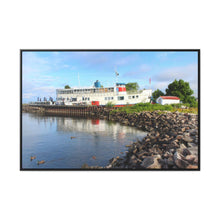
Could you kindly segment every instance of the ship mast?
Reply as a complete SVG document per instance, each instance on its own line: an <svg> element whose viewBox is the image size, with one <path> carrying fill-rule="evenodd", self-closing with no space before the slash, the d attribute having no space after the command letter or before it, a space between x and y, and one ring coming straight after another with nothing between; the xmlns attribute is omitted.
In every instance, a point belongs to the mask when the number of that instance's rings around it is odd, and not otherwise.
<svg viewBox="0 0 220 220"><path fill-rule="evenodd" d="M118 70L115 71L116 77L116 85L117 85L119 73L116 71Z"/></svg>

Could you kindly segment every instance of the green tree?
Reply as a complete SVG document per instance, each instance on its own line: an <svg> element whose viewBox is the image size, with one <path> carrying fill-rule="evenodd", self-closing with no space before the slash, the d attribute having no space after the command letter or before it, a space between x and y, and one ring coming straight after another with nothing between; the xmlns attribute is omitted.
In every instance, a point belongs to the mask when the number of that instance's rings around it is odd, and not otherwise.
<svg viewBox="0 0 220 220"><path fill-rule="evenodd" d="M166 89L166 95L175 96L179 97L182 102L185 103L191 103L195 101L195 98L191 96L193 94L193 90L190 87L188 82L184 82L184 80L180 79L178 82L175 78L175 81L168 85L168 89Z"/></svg>
<svg viewBox="0 0 220 220"><path fill-rule="evenodd" d="M198 102L197 102L195 97L193 96L189 96L186 101L186 103L189 103L190 105L190 107L198 107Z"/></svg>
<svg viewBox="0 0 220 220"><path fill-rule="evenodd" d="M139 87L138 83L136 82L132 83L127 83L126 86L126 91L130 92L130 91L134 92L138 91Z"/></svg>
<svg viewBox="0 0 220 220"><path fill-rule="evenodd" d="M157 98L161 96L164 96L164 93L160 90L159 89L155 90L152 94L153 99L155 102Z"/></svg>
<svg viewBox="0 0 220 220"><path fill-rule="evenodd" d="M66 89L70 89L70 86L69 85L65 85L64 89L65 88Z"/></svg>

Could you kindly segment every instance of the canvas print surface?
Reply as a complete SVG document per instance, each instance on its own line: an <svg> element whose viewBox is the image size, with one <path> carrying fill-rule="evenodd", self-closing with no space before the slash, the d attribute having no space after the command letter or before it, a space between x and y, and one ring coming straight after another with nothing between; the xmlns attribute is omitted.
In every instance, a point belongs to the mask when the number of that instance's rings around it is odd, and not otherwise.
<svg viewBox="0 0 220 220"><path fill-rule="evenodd" d="M200 170L200 129L199 124L200 54L200 50L21 50L20 54L21 62L21 130L20 163L20 170L85 170L94 171L141 170L145 171L168 170Z"/></svg>

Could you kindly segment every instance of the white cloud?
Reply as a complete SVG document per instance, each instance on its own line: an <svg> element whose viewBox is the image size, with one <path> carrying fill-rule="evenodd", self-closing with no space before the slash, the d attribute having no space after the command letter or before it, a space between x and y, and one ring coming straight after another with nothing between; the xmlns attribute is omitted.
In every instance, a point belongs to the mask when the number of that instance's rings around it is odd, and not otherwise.
<svg viewBox="0 0 220 220"><path fill-rule="evenodd" d="M165 92L165 90L168 86L170 82L169 81L166 81L162 82L155 82L157 83L153 84L152 89L155 90L159 89L160 90L164 92Z"/></svg>
<svg viewBox="0 0 220 220"><path fill-rule="evenodd" d="M22 98L25 99L30 99L34 97L35 95L32 93L23 93L23 94Z"/></svg>
<svg viewBox="0 0 220 220"><path fill-rule="evenodd" d="M195 64L191 65L183 66L179 67L175 67L166 69L160 73L153 77L152 76L153 89L156 89L165 90L171 82L172 83L175 79L177 80L182 79L187 82L189 82L191 89L195 91L194 92L195 94L198 89L198 69L197 64Z"/></svg>
<svg viewBox="0 0 220 220"><path fill-rule="evenodd" d="M193 78L194 80L196 76L197 78L198 76L198 69L197 64L193 65L189 65L180 67L175 67L164 70L164 71L153 78L157 81L168 81L178 79L188 80Z"/></svg>

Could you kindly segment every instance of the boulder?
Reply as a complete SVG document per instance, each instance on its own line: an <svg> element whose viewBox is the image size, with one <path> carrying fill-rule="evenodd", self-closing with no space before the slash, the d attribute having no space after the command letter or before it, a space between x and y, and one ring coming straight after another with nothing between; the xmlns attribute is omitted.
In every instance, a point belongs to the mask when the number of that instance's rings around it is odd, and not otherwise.
<svg viewBox="0 0 220 220"><path fill-rule="evenodd" d="M185 158L188 162L193 163L194 161L197 157L194 155L187 155Z"/></svg>
<svg viewBox="0 0 220 220"><path fill-rule="evenodd" d="M141 166L142 168L149 169L161 169L161 165L158 161L158 159L161 159L160 155L157 155L153 156L148 156L142 161Z"/></svg>
<svg viewBox="0 0 220 220"><path fill-rule="evenodd" d="M189 142L190 143L194 140L188 136L185 136L185 138L184 136L182 140L188 143Z"/></svg>
<svg viewBox="0 0 220 220"><path fill-rule="evenodd" d="M196 157L194 161L194 164L198 164L198 157Z"/></svg>
<svg viewBox="0 0 220 220"><path fill-rule="evenodd" d="M174 161L173 158L169 157L167 161L167 165L170 167L172 167L174 165Z"/></svg>
<svg viewBox="0 0 220 220"><path fill-rule="evenodd" d="M184 144L180 144L178 150L177 148L177 152L183 155L184 150L188 149L187 148Z"/></svg>
<svg viewBox="0 0 220 220"><path fill-rule="evenodd" d="M182 135L178 135L176 138L178 140L180 140L184 137Z"/></svg>
<svg viewBox="0 0 220 220"><path fill-rule="evenodd" d="M185 169L189 164L189 162L185 160L184 156L181 154L177 152L175 152L174 157L174 161L176 165L178 168Z"/></svg>

